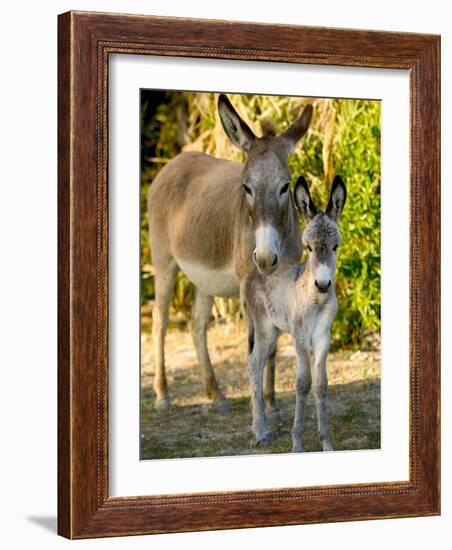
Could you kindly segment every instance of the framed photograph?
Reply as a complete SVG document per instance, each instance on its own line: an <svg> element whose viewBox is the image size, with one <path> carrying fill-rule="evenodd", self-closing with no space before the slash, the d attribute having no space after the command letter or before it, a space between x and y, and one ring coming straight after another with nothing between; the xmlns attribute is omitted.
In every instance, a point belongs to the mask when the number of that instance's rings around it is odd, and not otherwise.
<svg viewBox="0 0 452 550"><path fill-rule="evenodd" d="M59 217L58 426L58 533L68 538L81 538L433 515L440 514L440 338L440 148L439 143L440 37L431 35L79 12L59 15L58 198Z"/></svg>

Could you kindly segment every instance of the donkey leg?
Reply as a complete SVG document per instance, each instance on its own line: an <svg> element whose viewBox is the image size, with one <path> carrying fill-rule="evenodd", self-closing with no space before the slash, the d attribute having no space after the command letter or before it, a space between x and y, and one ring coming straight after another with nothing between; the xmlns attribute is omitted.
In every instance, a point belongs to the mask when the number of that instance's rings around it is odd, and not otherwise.
<svg viewBox="0 0 452 550"><path fill-rule="evenodd" d="M295 345L297 354L296 389L296 399L294 425L292 430L293 452L303 452L302 441L304 430L304 412L307 396L310 390L312 381L310 368L309 349L301 338L295 341Z"/></svg>
<svg viewBox="0 0 452 550"><path fill-rule="evenodd" d="M281 411L275 400L275 363L277 348L275 347L268 358L265 366L264 375L264 399L266 412L271 422L277 426L281 426L283 422Z"/></svg>
<svg viewBox="0 0 452 550"><path fill-rule="evenodd" d="M196 287L190 328L199 363L202 367L204 376L205 389L207 397L213 400L215 408L222 414L229 412L229 403L219 388L211 362L207 346L207 331L211 313L213 301L212 297L205 294Z"/></svg>
<svg viewBox="0 0 452 550"><path fill-rule="evenodd" d="M324 451L332 451L333 448L331 444L328 426L327 405L327 391L328 381L326 363L327 356L330 345L330 340L329 336L324 334L316 338L314 334L314 340L313 338L314 350L313 389L317 413L318 429L319 440Z"/></svg>
<svg viewBox="0 0 452 550"><path fill-rule="evenodd" d="M253 418L252 425L252 431L257 445L267 444L274 438L267 422L264 405L263 382L263 374L265 363L276 343L276 336L274 333L259 331L254 326L254 340L248 356L248 368L252 394L252 414Z"/></svg>
<svg viewBox="0 0 452 550"><path fill-rule="evenodd" d="M168 313L169 307L176 280L177 266L176 261L172 260L164 269L156 268L155 273L155 302L153 310L153 322L152 331L154 346L155 366L154 389L156 393L156 399L155 408L160 411L167 410L170 405L167 386L167 382L165 370L164 345L168 322Z"/></svg>

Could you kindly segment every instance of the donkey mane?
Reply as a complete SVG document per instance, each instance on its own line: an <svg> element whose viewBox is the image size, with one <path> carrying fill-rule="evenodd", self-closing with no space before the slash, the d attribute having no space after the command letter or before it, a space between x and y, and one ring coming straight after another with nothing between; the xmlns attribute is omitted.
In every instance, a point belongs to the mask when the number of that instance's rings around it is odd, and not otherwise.
<svg viewBox="0 0 452 550"><path fill-rule="evenodd" d="M277 129L274 123L269 119L263 119L261 122L261 128L263 136L261 137L271 137L276 136L277 132Z"/></svg>

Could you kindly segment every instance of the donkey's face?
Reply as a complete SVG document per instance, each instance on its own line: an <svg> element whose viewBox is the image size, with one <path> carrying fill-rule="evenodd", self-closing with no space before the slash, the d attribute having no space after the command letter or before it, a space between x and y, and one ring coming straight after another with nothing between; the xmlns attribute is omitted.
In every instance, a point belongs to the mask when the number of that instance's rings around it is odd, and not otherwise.
<svg viewBox="0 0 452 550"><path fill-rule="evenodd" d="M253 254L253 261L261 274L268 275L275 271L281 259L282 251L282 237L284 229L288 224L292 206L290 187L291 175L288 164L288 157L307 130L312 116L312 105L306 106L300 117L284 132L277 136L272 128L267 127L267 135L261 138L257 138L246 123L242 120L225 95L221 94L218 102L220 118L226 133L232 142L248 155L243 167L241 177L243 191L253 229L255 233L256 244Z"/></svg>
<svg viewBox="0 0 452 550"><path fill-rule="evenodd" d="M303 234L303 242L308 251L308 261L313 285L318 292L325 293L333 288L336 265L336 253L341 240L341 236L337 223L343 209L346 199L346 188L341 178L337 175L334 180L326 213L318 212L312 200L306 181L301 176L297 181L295 189L295 201L305 223L305 228Z"/></svg>

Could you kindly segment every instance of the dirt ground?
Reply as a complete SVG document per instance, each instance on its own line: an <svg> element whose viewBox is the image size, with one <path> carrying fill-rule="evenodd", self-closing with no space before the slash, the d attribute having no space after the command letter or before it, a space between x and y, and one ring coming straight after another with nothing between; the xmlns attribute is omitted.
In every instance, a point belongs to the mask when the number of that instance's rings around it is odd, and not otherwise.
<svg viewBox="0 0 452 550"><path fill-rule="evenodd" d="M141 418L141 459L155 459L241 455L260 453L286 453L291 451L291 429L293 421L295 398L294 388L295 368L295 355L289 336L282 336L279 342L276 373L276 394L284 419L281 436L267 446L256 448L252 445L251 428L250 390L246 365L246 339L243 327L215 325L209 331L209 348L217 379L231 406L230 412L224 416L213 409L204 393L201 370L198 364L190 335L187 331L169 330L166 341L166 361L168 382L172 407L168 412L156 412L154 408L152 338L148 332L142 333ZM334 450L372 449L380 448L380 352L357 352L331 353L328 358L329 396L328 412L331 438ZM321 451L317 437L315 407L311 394L306 409L305 433L303 443L305 451Z"/></svg>

